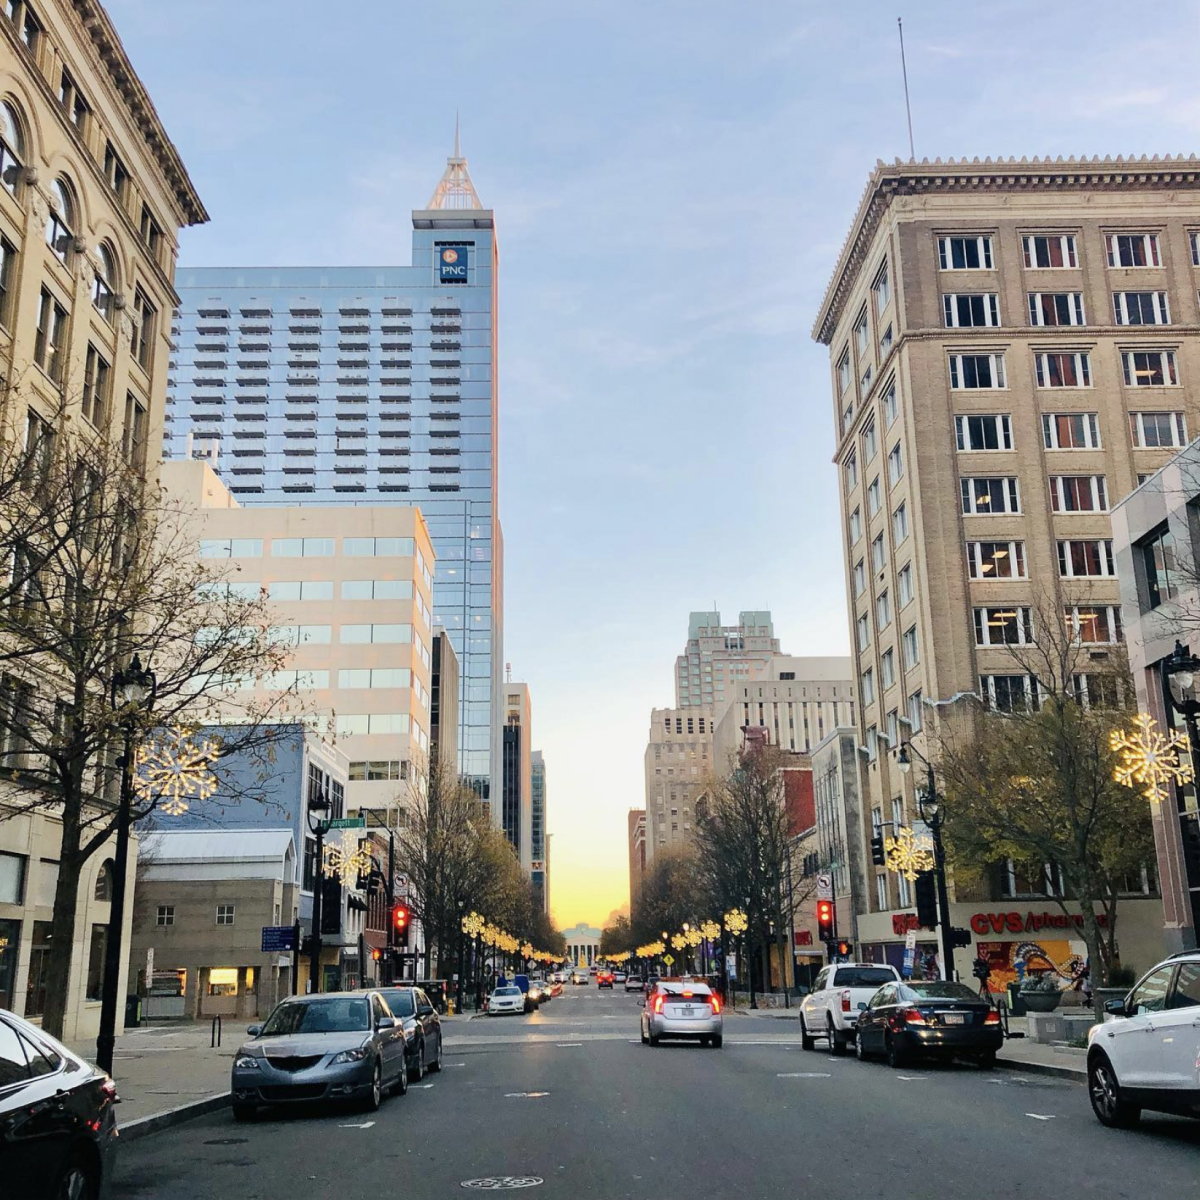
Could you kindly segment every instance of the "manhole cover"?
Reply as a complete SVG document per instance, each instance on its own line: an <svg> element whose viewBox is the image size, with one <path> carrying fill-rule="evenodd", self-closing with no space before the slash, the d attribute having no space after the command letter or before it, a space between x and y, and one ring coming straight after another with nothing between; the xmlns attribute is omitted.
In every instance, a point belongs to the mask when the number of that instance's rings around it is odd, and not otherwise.
<svg viewBox="0 0 1200 1200"><path fill-rule="evenodd" d="M220 1138L207 1140L202 1144L209 1145L230 1145L245 1144L249 1139L236 1137L229 1137L227 1138Z"/></svg>
<svg viewBox="0 0 1200 1200"><path fill-rule="evenodd" d="M543 1178L532 1176L501 1176L480 1178L463 1181L460 1186L467 1189L482 1190L513 1190L539 1186L544 1182Z"/></svg>

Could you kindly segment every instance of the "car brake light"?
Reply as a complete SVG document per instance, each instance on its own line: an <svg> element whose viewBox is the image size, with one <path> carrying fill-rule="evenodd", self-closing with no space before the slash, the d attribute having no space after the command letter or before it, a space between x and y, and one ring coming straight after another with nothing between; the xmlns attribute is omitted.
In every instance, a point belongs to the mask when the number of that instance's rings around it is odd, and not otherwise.
<svg viewBox="0 0 1200 1200"><path fill-rule="evenodd" d="M841 1011L848 1014L851 1010L851 994L849 990L844 990L841 995Z"/></svg>
<svg viewBox="0 0 1200 1200"><path fill-rule="evenodd" d="M984 1022L985 1025L996 1025L1000 1024L1000 1020L999 1013L994 1010L991 1010L986 1014Z"/></svg>
<svg viewBox="0 0 1200 1200"><path fill-rule="evenodd" d="M657 995L654 1000L654 1012L659 1015L663 1010L664 999L663 995Z"/></svg>
<svg viewBox="0 0 1200 1200"><path fill-rule="evenodd" d="M682 992L682 997L686 999L691 999L695 994L691 991L686 990Z"/></svg>
<svg viewBox="0 0 1200 1200"><path fill-rule="evenodd" d="M904 1019L907 1024L920 1025L927 1025L926 1017L917 1009L913 1008L904 1010Z"/></svg>
<svg viewBox="0 0 1200 1200"><path fill-rule="evenodd" d="M115 1103L119 1102L116 1084L112 1078L105 1078L101 1084L100 1089L104 1097L110 1102Z"/></svg>
<svg viewBox="0 0 1200 1200"><path fill-rule="evenodd" d="M713 993L709 998L712 1009L714 1015L719 1015L721 1011L721 1003L720 998Z"/></svg>

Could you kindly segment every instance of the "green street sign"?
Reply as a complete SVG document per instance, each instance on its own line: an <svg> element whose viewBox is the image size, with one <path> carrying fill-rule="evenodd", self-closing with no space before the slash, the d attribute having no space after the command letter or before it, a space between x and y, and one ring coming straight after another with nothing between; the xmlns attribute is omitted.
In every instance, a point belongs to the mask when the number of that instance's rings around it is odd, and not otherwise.
<svg viewBox="0 0 1200 1200"><path fill-rule="evenodd" d="M364 817L360 816L359 817L343 818L330 820L327 824L327 829L352 829L365 828L366 823Z"/></svg>
<svg viewBox="0 0 1200 1200"><path fill-rule="evenodd" d="M667 954L662 957L662 961L667 965L670 966L674 964L675 960L673 956L669 954Z"/></svg>

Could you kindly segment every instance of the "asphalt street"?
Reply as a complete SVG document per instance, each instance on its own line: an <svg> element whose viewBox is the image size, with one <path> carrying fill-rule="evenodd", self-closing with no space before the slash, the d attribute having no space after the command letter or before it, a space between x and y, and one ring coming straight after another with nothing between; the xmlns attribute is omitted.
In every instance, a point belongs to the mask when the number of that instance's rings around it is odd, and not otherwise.
<svg viewBox="0 0 1200 1200"><path fill-rule="evenodd" d="M538 1014L459 1021L447 1027L446 1068L372 1114L343 1110L266 1115L246 1126L221 1112L124 1145L113 1193L118 1200L185 1196L192 1200L304 1200L402 1196L409 1200L462 1195L467 1183L508 1178L538 1196L636 1198L668 1195L817 1196L824 1200L857 1200L889 1192L907 1198L1005 1198L1021 1195L1081 1197L1200 1196L1200 1122L1148 1115L1136 1131L1107 1131L1093 1119L1083 1086L1063 1080L957 1064L890 1070L886 1065L801 1051L791 1022L727 1013L723 1049L668 1044L652 1049L639 1044L639 998L591 986L571 988Z"/></svg>

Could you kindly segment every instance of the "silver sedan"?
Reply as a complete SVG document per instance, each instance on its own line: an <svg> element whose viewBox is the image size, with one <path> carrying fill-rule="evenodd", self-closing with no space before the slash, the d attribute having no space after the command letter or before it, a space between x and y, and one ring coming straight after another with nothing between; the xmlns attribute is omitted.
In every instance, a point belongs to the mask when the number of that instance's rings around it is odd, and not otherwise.
<svg viewBox="0 0 1200 1200"><path fill-rule="evenodd" d="M703 1045L721 1047L723 1040L723 1020L720 998L706 984L676 981L660 981L648 992L641 1017L641 1039L643 1044L657 1046L662 1038L696 1039Z"/></svg>
<svg viewBox="0 0 1200 1200"><path fill-rule="evenodd" d="M231 1081L232 1107L236 1120L252 1119L259 1106L332 1100L361 1102L369 1111L378 1108L386 1090L406 1093L408 1084L404 1032L378 991L294 997L279 1004L262 1027L250 1026L251 1039L234 1056Z"/></svg>

